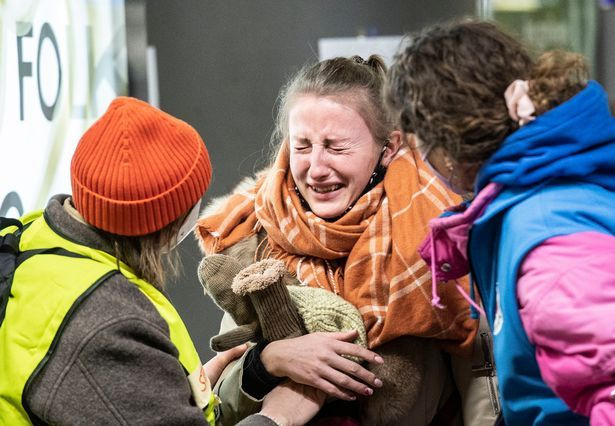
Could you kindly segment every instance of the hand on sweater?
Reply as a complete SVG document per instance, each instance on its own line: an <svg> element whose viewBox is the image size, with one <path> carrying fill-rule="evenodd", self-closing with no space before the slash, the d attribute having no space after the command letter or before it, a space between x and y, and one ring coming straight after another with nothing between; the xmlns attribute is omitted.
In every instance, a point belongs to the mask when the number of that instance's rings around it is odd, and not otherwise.
<svg viewBox="0 0 615 426"><path fill-rule="evenodd" d="M375 375L357 363L346 358L342 355L353 356L369 362L383 363L382 358L377 354L351 342L358 337L355 331L329 333L313 333L294 338L271 342L263 350L261 354L261 360L267 371L276 377L289 377L292 381L314 387L333 397L345 400L356 400L355 394L370 396L373 392L372 387L379 387L383 384Z"/></svg>
<svg viewBox="0 0 615 426"><path fill-rule="evenodd" d="M325 393L312 387L300 384L290 381L286 381L275 388L265 397L260 414L264 415L275 421L279 426L285 426L304 425L315 416L323 405L326 397Z"/></svg>

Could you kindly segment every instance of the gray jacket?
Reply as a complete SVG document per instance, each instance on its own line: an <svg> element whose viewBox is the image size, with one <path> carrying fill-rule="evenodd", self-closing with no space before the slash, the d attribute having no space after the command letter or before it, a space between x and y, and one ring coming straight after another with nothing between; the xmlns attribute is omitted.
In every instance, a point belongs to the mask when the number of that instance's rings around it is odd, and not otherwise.
<svg viewBox="0 0 615 426"><path fill-rule="evenodd" d="M139 289L120 274L116 274L103 283L87 297L70 319L62 333L55 352L42 370L37 372L24 399L34 414L45 423L68 425L78 424L165 425L207 425L201 410L193 404L189 382L178 359L178 351L170 339L168 326L152 304ZM91 228L71 217L62 205L67 196L56 196L50 200L45 212L49 225L62 236L93 248L111 253L111 247ZM274 425L273 421L261 416L252 416L241 425Z"/></svg>

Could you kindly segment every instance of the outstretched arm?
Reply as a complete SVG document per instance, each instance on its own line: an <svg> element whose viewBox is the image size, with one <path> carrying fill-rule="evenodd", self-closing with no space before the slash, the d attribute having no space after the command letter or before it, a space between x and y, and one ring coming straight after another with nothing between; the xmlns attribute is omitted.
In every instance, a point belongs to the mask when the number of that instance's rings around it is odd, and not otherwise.
<svg viewBox="0 0 615 426"><path fill-rule="evenodd" d="M243 420L238 424L247 426L304 425L321 409L327 395L316 389L290 381L286 381L273 389L265 398L260 412ZM244 354L248 345L242 345L223 352L219 353L205 364L205 369L211 382L215 384L223 371L228 364Z"/></svg>
<svg viewBox="0 0 615 426"><path fill-rule="evenodd" d="M265 397L261 411L254 415L247 418L238 424L241 426L287 426L304 425L315 416L323 405L326 397L324 393L308 386L299 384L291 381L287 381L274 389Z"/></svg>

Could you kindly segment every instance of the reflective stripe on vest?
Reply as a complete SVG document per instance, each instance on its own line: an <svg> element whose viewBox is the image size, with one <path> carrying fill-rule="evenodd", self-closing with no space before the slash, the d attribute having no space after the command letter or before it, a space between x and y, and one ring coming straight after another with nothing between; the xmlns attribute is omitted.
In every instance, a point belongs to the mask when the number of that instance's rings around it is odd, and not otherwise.
<svg viewBox="0 0 615 426"><path fill-rule="evenodd" d="M65 325L72 314L86 297L111 275L118 273L116 259L107 253L84 246L65 239L52 230L44 218L40 210L21 218L23 223L31 223L21 236L20 251L59 247L81 256L73 257L50 254L35 255L22 263L16 270L4 321L0 327L0 424L21 425L31 422L22 398L31 380L46 364L53 352ZM179 361L187 373L195 402L205 413L206 420L213 425L215 398L197 352L179 315L166 297L152 285L137 277L128 266L120 262L120 272L148 298L169 326L170 339L179 351Z"/></svg>

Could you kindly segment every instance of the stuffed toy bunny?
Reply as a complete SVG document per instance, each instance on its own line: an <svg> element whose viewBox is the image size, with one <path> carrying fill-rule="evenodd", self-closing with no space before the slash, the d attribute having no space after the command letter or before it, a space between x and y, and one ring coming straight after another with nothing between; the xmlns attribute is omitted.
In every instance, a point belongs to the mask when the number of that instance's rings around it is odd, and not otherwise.
<svg viewBox="0 0 615 426"><path fill-rule="evenodd" d="M357 330L359 334L356 343L366 347L366 332L360 314L354 306L332 293L322 289L295 285L299 283L287 272L282 262L272 259L262 260L243 269L238 261L228 255L216 254L205 257L200 264L198 274L205 291L221 309L229 313L238 327L211 339L211 348L216 351L223 351L243 343L261 338L271 341L295 337L308 333L319 332Z"/></svg>
<svg viewBox="0 0 615 426"><path fill-rule="evenodd" d="M297 285L298 281L289 274L281 261L267 258L243 268L237 260L230 256L222 254L213 254L205 257L199 266L198 274L205 291L221 309L229 313L237 325L236 328L212 338L211 346L214 351L222 351L249 341L256 341L262 338L271 341L299 336L305 333L356 330L360 333L355 343L367 347L365 328L360 314L354 306L340 297L323 289ZM425 339L404 337L374 349L386 360L383 365L369 365L370 370L383 381L383 387L367 398L360 398L360 423L372 425L394 425L407 423L409 414L419 398L425 367ZM429 420L416 419L416 424L428 424Z"/></svg>

